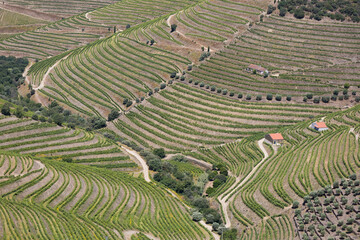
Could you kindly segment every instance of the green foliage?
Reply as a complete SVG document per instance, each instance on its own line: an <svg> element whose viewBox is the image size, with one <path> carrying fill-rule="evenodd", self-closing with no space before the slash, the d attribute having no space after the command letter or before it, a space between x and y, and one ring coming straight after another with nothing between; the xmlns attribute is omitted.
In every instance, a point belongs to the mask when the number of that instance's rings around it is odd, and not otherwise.
<svg viewBox="0 0 360 240"><path fill-rule="evenodd" d="M165 151L164 148L156 148L158 149L154 149L153 152L154 154L161 158L163 158L167 155L165 155Z"/></svg>
<svg viewBox="0 0 360 240"><path fill-rule="evenodd" d="M15 110L15 113L14 113L17 118L21 118L25 116L24 115L23 108L21 106L17 106Z"/></svg>
<svg viewBox="0 0 360 240"><path fill-rule="evenodd" d="M172 32L176 31L177 25L175 24L171 24L171 31L169 32Z"/></svg>
<svg viewBox="0 0 360 240"><path fill-rule="evenodd" d="M297 8L294 12L294 17L298 19L300 19L304 18L305 14L304 10L301 8Z"/></svg>
<svg viewBox="0 0 360 240"><path fill-rule="evenodd" d="M116 109L112 109L108 116L108 121L112 121L119 117L120 115L119 111Z"/></svg>
<svg viewBox="0 0 360 240"><path fill-rule="evenodd" d="M94 116L90 118L89 118L87 122L88 122L88 130L93 130L100 129L106 127L106 123L105 119L95 116Z"/></svg>
<svg viewBox="0 0 360 240"><path fill-rule="evenodd" d="M7 57L4 56L0 56L0 97L4 99L18 99L18 94L17 89L20 85L24 83L24 79L22 75L26 66L28 65L28 60L25 58L16 58L11 56Z"/></svg>
<svg viewBox="0 0 360 240"><path fill-rule="evenodd" d="M330 1L332 0L317 1L319 0L305 1L301 1L283 0L279 2L278 6L279 10L284 9L283 11L293 12L295 8L294 16L300 19L304 17L304 11L305 11L311 14L310 18L314 18L317 20L321 20L323 16L327 16L333 19L340 21L345 21L345 16L350 18L354 22L359 22L360 20L359 15L360 17L360 6L358 1L352 0L344 2L340 0Z"/></svg>
<svg viewBox="0 0 360 240"><path fill-rule="evenodd" d="M192 219L197 222L200 221L202 221L200 220L204 217L203 216L200 212L196 211L198 212L194 212L192 215Z"/></svg>
<svg viewBox="0 0 360 240"><path fill-rule="evenodd" d="M1 111L1 113L4 115L9 116L11 115L10 108L10 104L6 103L2 106Z"/></svg>
<svg viewBox="0 0 360 240"><path fill-rule="evenodd" d="M223 234L222 239L227 240L236 240L237 238L237 230L234 228L230 228L232 229L226 230Z"/></svg>
<svg viewBox="0 0 360 240"><path fill-rule="evenodd" d="M276 7L272 5L268 5L267 12L267 14L271 14L272 12L276 10Z"/></svg>

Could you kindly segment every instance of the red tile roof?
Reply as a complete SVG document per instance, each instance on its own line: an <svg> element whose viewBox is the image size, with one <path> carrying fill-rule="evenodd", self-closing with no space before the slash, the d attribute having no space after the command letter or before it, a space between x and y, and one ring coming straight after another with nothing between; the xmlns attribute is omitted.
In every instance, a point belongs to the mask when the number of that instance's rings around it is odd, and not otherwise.
<svg viewBox="0 0 360 240"><path fill-rule="evenodd" d="M326 124L323 122L316 122L315 125L316 128L327 128Z"/></svg>
<svg viewBox="0 0 360 240"><path fill-rule="evenodd" d="M260 71L264 72L267 70L265 68L254 64L250 64L248 67L248 68L258 70L256 71Z"/></svg>
<svg viewBox="0 0 360 240"><path fill-rule="evenodd" d="M275 133L273 134L269 134L272 139L275 140L283 140L284 139L282 135L280 134L282 133Z"/></svg>

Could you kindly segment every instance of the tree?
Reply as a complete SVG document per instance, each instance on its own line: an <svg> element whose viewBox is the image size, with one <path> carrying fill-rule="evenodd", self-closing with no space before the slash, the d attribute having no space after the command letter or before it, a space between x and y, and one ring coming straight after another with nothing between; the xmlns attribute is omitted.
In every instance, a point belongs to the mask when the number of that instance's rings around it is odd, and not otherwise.
<svg viewBox="0 0 360 240"><path fill-rule="evenodd" d="M132 100L130 100L126 103L126 107L130 107L133 103Z"/></svg>
<svg viewBox="0 0 360 240"><path fill-rule="evenodd" d="M304 18L305 14L303 9L301 8L297 8L294 13L294 17L298 19L300 19Z"/></svg>
<svg viewBox="0 0 360 240"><path fill-rule="evenodd" d="M215 179L213 183L213 187L216 188L222 184L224 183L220 180L219 179Z"/></svg>
<svg viewBox="0 0 360 240"><path fill-rule="evenodd" d="M16 106L15 115L17 118L22 118L24 115L23 110L21 106L17 106L19 107L17 107Z"/></svg>
<svg viewBox="0 0 360 240"><path fill-rule="evenodd" d="M276 11L276 7L272 5L268 5L267 14L271 14L275 9Z"/></svg>
<svg viewBox="0 0 360 240"><path fill-rule="evenodd" d="M281 6L279 14L282 18L283 17L285 16L287 12L286 8L282 7Z"/></svg>
<svg viewBox="0 0 360 240"><path fill-rule="evenodd" d="M208 180L211 181L213 181L217 175L218 174L217 171L212 171L208 176Z"/></svg>
<svg viewBox="0 0 360 240"><path fill-rule="evenodd" d="M166 88L166 84L165 83L161 83L160 88L161 89L162 89Z"/></svg>
<svg viewBox="0 0 360 240"><path fill-rule="evenodd" d="M237 238L237 230L235 228L231 228L233 229L228 230L223 233L223 239L226 240L236 240Z"/></svg>
<svg viewBox="0 0 360 240"><path fill-rule="evenodd" d="M164 148L156 148L158 149L154 149L153 152L154 154L161 158L163 158L167 155L165 155L165 151Z"/></svg>
<svg viewBox="0 0 360 240"><path fill-rule="evenodd" d="M218 229L220 225L219 223L215 222L212 224L212 227L213 231L218 231Z"/></svg>
<svg viewBox="0 0 360 240"><path fill-rule="evenodd" d="M112 109L108 116L108 121L110 121L114 120L120 116L120 114L118 110L114 109Z"/></svg>
<svg viewBox="0 0 360 240"><path fill-rule="evenodd" d="M350 88L350 84L349 83L345 83L344 86L345 90L346 89Z"/></svg>
<svg viewBox="0 0 360 240"><path fill-rule="evenodd" d="M202 221L200 220L204 217L203 216L200 212L197 211L192 214L192 219L197 222L200 221Z"/></svg>
<svg viewBox="0 0 360 240"><path fill-rule="evenodd" d="M126 29L128 29L132 26L129 24L128 24L126 25Z"/></svg>
<svg viewBox="0 0 360 240"><path fill-rule="evenodd" d="M155 42L155 40L153 39L150 40L150 45L153 45Z"/></svg>
<svg viewBox="0 0 360 240"><path fill-rule="evenodd" d="M267 95L266 99L269 100L269 101L273 99L273 95L271 94L267 94Z"/></svg>
<svg viewBox="0 0 360 240"><path fill-rule="evenodd" d="M64 118L62 114L57 113L53 115L52 118L55 124L59 125L60 127L64 121Z"/></svg>
<svg viewBox="0 0 360 240"><path fill-rule="evenodd" d="M90 118L89 117L88 122L89 130L94 130L106 127L106 123L105 119L101 118L97 116L94 116Z"/></svg>
<svg viewBox="0 0 360 240"><path fill-rule="evenodd" d="M207 199L205 198L200 197L196 198L193 202L193 205L198 208L201 209L205 209L209 208L209 203Z"/></svg>
<svg viewBox="0 0 360 240"><path fill-rule="evenodd" d="M173 32L176 31L177 25L176 24L172 24L171 27L171 31L169 32Z"/></svg>
<svg viewBox="0 0 360 240"><path fill-rule="evenodd" d="M293 208L298 208L299 206L299 202L298 201L294 201L292 207Z"/></svg>
<svg viewBox="0 0 360 240"><path fill-rule="evenodd" d="M2 106L1 111L1 112L3 115L10 116L11 114L10 109L10 105L7 103L6 103Z"/></svg>
<svg viewBox="0 0 360 240"><path fill-rule="evenodd" d="M322 98L322 102L327 103L330 101L330 97L326 96L323 96Z"/></svg>

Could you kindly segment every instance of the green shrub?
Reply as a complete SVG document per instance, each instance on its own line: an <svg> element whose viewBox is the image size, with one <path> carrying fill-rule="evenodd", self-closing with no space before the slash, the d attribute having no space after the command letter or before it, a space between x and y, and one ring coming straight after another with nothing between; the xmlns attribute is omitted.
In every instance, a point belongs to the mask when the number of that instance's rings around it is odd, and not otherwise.
<svg viewBox="0 0 360 240"><path fill-rule="evenodd" d="M299 207L299 202L298 201L294 201L292 207L293 208L295 209Z"/></svg>
<svg viewBox="0 0 360 240"><path fill-rule="evenodd" d="M18 118L22 118L24 116L23 109L21 106L17 106L15 112L15 116Z"/></svg>
<svg viewBox="0 0 360 240"><path fill-rule="evenodd" d="M276 101L281 101L282 100L282 96L280 95L278 95L275 97Z"/></svg>
<svg viewBox="0 0 360 240"><path fill-rule="evenodd" d="M112 109L108 116L108 121L110 121L114 120L120 116L120 114L118 110L116 109Z"/></svg>
<svg viewBox="0 0 360 240"><path fill-rule="evenodd" d="M9 116L11 115L10 106L8 103L6 103L2 106L1 110L1 113L4 115Z"/></svg>
<svg viewBox="0 0 360 240"><path fill-rule="evenodd" d="M153 152L154 154L161 158L163 158L167 155L165 155L165 151L164 148L156 148L158 149L154 149Z"/></svg>
<svg viewBox="0 0 360 240"><path fill-rule="evenodd" d="M267 94L267 95L266 99L269 100L269 101L273 99L273 95L271 94Z"/></svg>
<svg viewBox="0 0 360 240"><path fill-rule="evenodd" d="M295 18L300 19L304 18L305 14L303 9L301 8L297 8L294 12L294 16Z"/></svg>
<svg viewBox="0 0 360 240"><path fill-rule="evenodd" d="M133 103L132 100L130 100L126 103L126 107L130 107Z"/></svg>
<svg viewBox="0 0 360 240"><path fill-rule="evenodd" d="M161 83L160 88L161 89L165 89L166 88L166 84L165 83Z"/></svg>
<svg viewBox="0 0 360 240"><path fill-rule="evenodd" d="M196 211L198 212L194 212L192 215L192 219L197 222L202 220L203 216L200 212Z"/></svg>
<svg viewBox="0 0 360 240"><path fill-rule="evenodd" d="M171 28L170 32L172 32L176 31L177 25L175 24L171 24Z"/></svg>
<svg viewBox="0 0 360 240"><path fill-rule="evenodd" d="M330 97L326 96L323 96L322 98L322 102L327 103L330 101Z"/></svg>
<svg viewBox="0 0 360 240"><path fill-rule="evenodd" d="M272 12L276 10L276 7L272 5L268 5L267 12L267 14L271 14Z"/></svg>
<svg viewBox="0 0 360 240"><path fill-rule="evenodd" d="M176 72L172 72L170 75L170 78L175 78L177 74Z"/></svg>

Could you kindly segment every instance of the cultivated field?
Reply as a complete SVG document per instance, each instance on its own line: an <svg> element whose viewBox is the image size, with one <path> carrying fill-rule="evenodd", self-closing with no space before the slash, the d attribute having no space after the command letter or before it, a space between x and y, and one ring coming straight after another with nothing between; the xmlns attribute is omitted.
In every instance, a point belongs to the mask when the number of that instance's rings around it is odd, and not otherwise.
<svg viewBox="0 0 360 240"><path fill-rule="evenodd" d="M220 239L221 234L230 239L223 228L236 229L238 239L313 239L322 235L340 239L343 234L331 231L336 215L327 214L333 224L325 230L320 225L325 224L322 213L317 211L316 231L307 225L301 230L309 205L303 205L303 200L311 198L318 205L326 204L312 195L355 173L359 176L359 122L360 52L360 24L347 21L296 19L291 16L280 17L277 9L273 14L266 14L269 4L276 6L277 2L260 0L160 0L42 1L6 0L0 7L0 55L28 57L30 62L23 75L14 69L5 69L0 82L0 96L11 88L5 88L6 74L10 75L15 89L20 86L22 98L6 99L13 104L30 103L30 99L46 106L55 100L63 110L71 110L71 114L98 120L109 119L106 128L95 131L81 129L65 121L62 126L15 116L19 108L11 104L11 116L0 115L0 238L20 239ZM264 135L276 132L281 133L285 140L282 146L271 146L264 142ZM269 69L269 77L245 70L251 63ZM319 133L308 126L321 118L330 129ZM359 236L342 223L341 227L355 239ZM170 158L179 153L189 159L183 161ZM115 110L121 115L114 120L107 117ZM299 212L292 209L294 201L300 203ZM26 106L26 117L33 113ZM348 191L345 186L338 200ZM211 221L217 214L223 219ZM350 216L360 218L355 210ZM215 181L224 180L217 187ZM211 173L219 179L210 179Z"/></svg>
<svg viewBox="0 0 360 240"><path fill-rule="evenodd" d="M105 238L112 239L124 238L127 234L127 230L141 231L163 239L209 239L209 233L191 220L186 213L186 208L179 202L173 198L164 190L157 188L155 184L148 183L141 179L132 177L127 174L85 166L62 163L54 161L40 161L27 157L12 155L0 155L0 171L2 175L0 186L0 194L2 199L0 203L1 229L1 236L9 236L13 239L35 238L50 238L101 239Z"/></svg>
<svg viewBox="0 0 360 240"><path fill-rule="evenodd" d="M60 127L54 124L46 123L41 123L27 119L18 119L14 117L4 117L2 116L0 120L0 150L3 151L28 155L35 157L44 157L51 158L55 160L71 160L71 162L117 170L130 170L136 168L137 164L115 144L111 142L101 135L79 130L75 130L68 128Z"/></svg>

